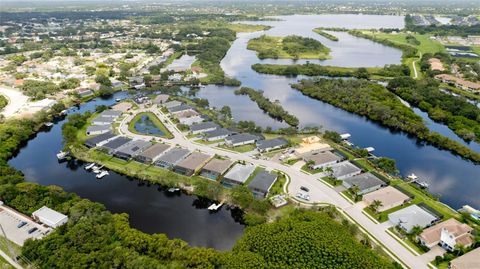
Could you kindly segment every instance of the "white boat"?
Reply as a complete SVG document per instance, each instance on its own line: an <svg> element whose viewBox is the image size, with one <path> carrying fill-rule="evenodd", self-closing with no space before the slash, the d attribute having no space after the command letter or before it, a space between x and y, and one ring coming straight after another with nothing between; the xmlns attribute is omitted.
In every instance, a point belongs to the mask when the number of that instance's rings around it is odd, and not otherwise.
<svg viewBox="0 0 480 269"><path fill-rule="evenodd" d="M407 179L413 181L417 180L418 178L413 172L412 174L407 176Z"/></svg>
<svg viewBox="0 0 480 269"><path fill-rule="evenodd" d="M95 165L95 163L91 163L89 164L88 164L84 167L87 171L88 170L92 169Z"/></svg>
<svg viewBox="0 0 480 269"><path fill-rule="evenodd" d="M110 174L107 172L109 171L103 170L98 174L95 176L97 177L95 178L100 179Z"/></svg>
<svg viewBox="0 0 480 269"><path fill-rule="evenodd" d="M208 208L208 210L213 211L217 211L223 204L224 203L219 203L218 205L214 203L215 204L210 205Z"/></svg>
<svg viewBox="0 0 480 269"><path fill-rule="evenodd" d="M60 152L56 154L56 156L58 160L62 160L66 159L67 155L68 157L68 152L66 152L60 151Z"/></svg>
<svg viewBox="0 0 480 269"><path fill-rule="evenodd" d="M46 127L50 127L53 126L53 123L51 122L47 122L44 124Z"/></svg>
<svg viewBox="0 0 480 269"><path fill-rule="evenodd" d="M115 99L116 102L119 102L123 99L118 98Z"/></svg>
<svg viewBox="0 0 480 269"><path fill-rule="evenodd" d="M102 172L102 170L100 170L104 167L103 165L99 167L95 166L92 168L92 171L96 174L98 174Z"/></svg>
<svg viewBox="0 0 480 269"><path fill-rule="evenodd" d="M176 187L172 187L168 189L168 192L172 192L171 193L179 191L180 189Z"/></svg>
<svg viewBox="0 0 480 269"><path fill-rule="evenodd" d="M426 182L422 181L423 182L417 182L418 185L422 188L428 188L429 186L430 185Z"/></svg>

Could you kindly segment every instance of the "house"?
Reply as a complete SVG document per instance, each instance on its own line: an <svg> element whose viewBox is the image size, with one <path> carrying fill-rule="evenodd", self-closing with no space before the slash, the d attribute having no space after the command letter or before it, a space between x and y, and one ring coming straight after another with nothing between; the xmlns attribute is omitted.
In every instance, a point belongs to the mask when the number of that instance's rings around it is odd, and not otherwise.
<svg viewBox="0 0 480 269"><path fill-rule="evenodd" d="M135 157L136 160L143 163L149 164L154 162L163 154L170 148L170 146L165 144L161 144L157 143L158 144L154 144L148 148L143 151Z"/></svg>
<svg viewBox="0 0 480 269"><path fill-rule="evenodd" d="M161 156L155 161L155 165L163 168L167 168L167 169L172 167L181 161L190 154L190 151L182 148L172 148Z"/></svg>
<svg viewBox="0 0 480 269"><path fill-rule="evenodd" d="M212 159L204 166L201 172L201 175L209 179L216 180L228 170L233 163L231 160L213 159Z"/></svg>
<svg viewBox="0 0 480 269"><path fill-rule="evenodd" d="M480 83L473 82L465 80L462 78L457 77L449 74L440 74L435 76L436 79L440 80L445 83L451 83L460 88L465 89L463 90L468 90L476 92L476 91L480 91Z"/></svg>
<svg viewBox="0 0 480 269"><path fill-rule="evenodd" d="M185 175L190 176L194 174L198 171L209 161L212 156L202 153L198 152L194 152L174 166L174 171L176 172Z"/></svg>
<svg viewBox="0 0 480 269"><path fill-rule="evenodd" d="M395 225L404 230L405 232L410 233L413 228L417 226L423 228L433 225L438 219L438 217L429 212L417 205L412 205L405 208L399 210L388 215L388 218L391 224Z"/></svg>
<svg viewBox="0 0 480 269"><path fill-rule="evenodd" d="M111 125L91 125L93 126L88 126L86 132L87 135L97 135L109 132L111 131Z"/></svg>
<svg viewBox="0 0 480 269"><path fill-rule="evenodd" d="M412 197L410 197L394 187L388 186L375 191L374 191L363 196L363 201L368 205L372 204L376 200L381 202L381 206L377 210L378 212L382 212L387 210L404 204L410 201Z"/></svg>
<svg viewBox="0 0 480 269"><path fill-rule="evenodd" d="M122 113L121 111L117 111L112 109L107 109L109 110L106 110L100 113L99 116L104 117L113 118L115 119L119 117Z"/></svg>
<svg viewBox="0 0 480 269"><path fill-rule="evenodd" d="M245 182L255 170L255 166L252 164L243 164L237 163L225 174L221 182L228 186L232 186L241 185L245 183Z"/></svg>
<svg viewBox="0 0 480 269"><path fill-rule="evenodd" d="M140 76L135 76L133 77L129 77L128 79L130 87L135 88L141 87L142 85L145 86L144 82L144 78Z"/></svg>
<svg viewBox="0 0 480 269"><path fill-rule="evenodd" d="M117 138L117 135L114 134L110 132L109 132L102 134L88 139L85 141L85 145L90 148L101 146Z"/></svg>
<svg viewBox="0 0 480 269"><path fill-rule="evenodd" d="M128 160L134 157L138 154L152 145L152 143L148 141L142 140L133 140L128 143L120 147L115 151L114 156L126 160Z"/></svg>
<svg viewBox="0 0 480 269"><path fill-rule="evenodd" d="M190 106L185 104L181 104L181 105L169 108L168 109L169 113L173 114L174 115L178 114L185 111L193 110L194 109Z"/></svg>
<svg viewBox="0 0 480 269"><path fill-rule="evenodd" d="M360 174L352 177L347 178L343 180L342 185L347 189L349 189L355 186L358 187L359 191L355 194L359 195L363 195L381 188L386 185L386 183L368 171L367 173Z"/></svg>
<svg viewBox="0 0 480 269"><path fill-rule="evenodd" d="M115 118L108 117L102 116L101 114L97 116L92 120L91 124L94 125L100 126L101 125L106 125L111 126L115 120Z"/></svg>
<svg viewBox="0 0 480 269"><path fill-rule="evenodd" d="M166 94L160 94L158 95L154 98L153 103L158 105L163 104L167 102L170 96Z"/></svg>
<svg viewBox="0 0 480 269"><path fill-rule="evenodd" d="M131 140L130 138L119 136L105 144L101 146L101 149L107 151L108 154L113 154L117 149L130 142Z"/></svg>
<svg viewBox="0 0 480 269"><path fill-rule="evenodd" d="M191 125L190 128L190 133L196 135L194 134L199 134L215 130L220 127L215 123L213 122L203 122L205 123L200 123Z"/></svg>
<svg viewBox="0 0 480 269"><path fill-rule="evenodd" d="M112 110L121 112L122 113L126 112L131 109L133 105L129 102L122 102L117 104L116 103L113 107L112 105Z"/></svg>
<svg viewBox="0 0 480 269"><path fill-rule="evenodd" d="M56 211L45 206L42 206L41 208L37 210L32 213L32 218L52 228L56 228L68 222L68 216L67 216Z"/></svg>
<svg viewBox="0 0 480 269"><path fill-rule="evenodd" d="M331 166L333 172L332 175L335 179L342 180L349 177L352 177L361 173L362 171L360 168L348 161L344 161L335 164Z"/></svg>
<svg viewBox="0 0 480 269"><path fill-rule="evenodd" d="M417 238L421 244L431 249L434 246L439 245L448 251L453 251L457 245L461 245L465 247L468 247L474 243L474 238L472 234L473 228L472 228L466 224L460 222L453 218L447 220L437 224L424 230Z"/></svg>
<svg viewBox="0 0 480 269"><path fill-rule="evenodd" d="M480 268L480 248L477 248L465 254L450 261L450 265L449 266L450 269L473 269Z"/></svg>
<svg viewBox="0 0 480 269"><path fill-rule="evenodd" d="M113 79L111 79L112 88L116 88L114 89L121 88L123 86L123 82Z"/></svg>
<svg viewBox="0 0 480 269"><path fill-rule="evenodd" d="M248 184L248 188L251 189L255 196L264 198L263 197L267 196L268 193L275 182L279 176L275 173L271 173L266 171L262 171L258 173L257 173L250 183Z"/></svg>
<svg viewBox="0 0 480 269"><path fill-rule="evenodd" d="M262 152L266 152L282 148L288 146L288 144L289 144L287 140L283 138L273 138L275 139L261 140L257 141L256 146L258 151Z"/></svg>
<svg viewBox="0 0 480 269"><path fill-rule="evenodd" d="M321 143L321 139L319 137L315 136L311 136L302 139L302 143L300 143L299 147L296 148L294 154L299 157L302 157L308 154L318 153L320 152L331 151L332 149L329 145L325 143Z"/></svg>
<svg viewBox="0 0 480 269"><path fill-rule="evenodd" d="M182 105L182 102L174 100L175 101L171 101L163 104L163 106L167 108L168 109Z"/></svg>
<svg viewBox="0 0 480 269"><path fill-rule="evenodd" d="M233 134L234 134L234 132L224 128L217 128L216 130L210 131L204 133L205 140L209 142L224 139Z"/></svg>
<svg viewBox="0 0 480 269"><path fill-rule="evenodd" d="M303 159L308 164L311 169L318 169L330 166L337 163L341 160L343 159L343 158L329 151L324 152L314 153L310 155L306 155Z"/></svg>
<svg viewBox="0 0 480 269"><path fill-rule="evenodd" d="M90 96L94 94L92 90L83 88L77 90L78 95L82 98Z"/></svg>
<svg viewBox="0 0 480 269"><path fill-rule="evenodd" d="M194 115L196 116L189 117L185 117L179 118L179 123L184 125L191 126L191 125L200 123L204 121L204 119L203 117L199 115Z"/></svg>
<svg viewBox="0 0 480 269"><path fill-rule="evenodd" d="M258 136L246 133L241 133L239 134L235 134L225 138L225 141L226 145L233 147L250 144L254 144L256 141L260 139L260 137Z"/></svg>

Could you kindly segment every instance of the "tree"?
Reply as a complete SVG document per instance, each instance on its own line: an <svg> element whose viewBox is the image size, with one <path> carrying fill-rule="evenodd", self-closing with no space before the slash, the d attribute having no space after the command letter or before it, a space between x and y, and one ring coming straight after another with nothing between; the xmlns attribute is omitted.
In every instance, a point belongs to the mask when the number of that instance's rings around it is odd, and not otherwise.
<svg viewBox="0 0 480 269"><path fill-rule="evenodd" d="M386 157L382 157L374 160L373 161L379 168L383 170L387 173L392 174L396 174L398 173L398 169L397 169L395 160Z"/></svg>
<svg viewBox="0 0 480 269"><path fill-rule="evenodd" d="M383 206L383 203L379 200L374 200L370 205L369 207L376 213L378 213L378 209Z"/></svg>
<svg viewBox="0 0 480 269"><path fill-rule="evenodd" d="M355 71L355 77L362 79L366 79L369 78L369 73L367 69L363 67L359 68Z"/></svg>
<svg viewBox="0 0 480 269"><path fill-rule="evenodd" d="M112 84L108 76L107 76L103 74L98 74L95 78L95 80L96 82L101 84L102 85L107 86L111 86Z"/></svg>
<svg viewBox="0 0 480 269"><path fill-rule="evenodd" d="M231 119L232 117L232 112L230 107L226 105L224 106L220 109L220 113L223 115L225 119Z"/></svg>

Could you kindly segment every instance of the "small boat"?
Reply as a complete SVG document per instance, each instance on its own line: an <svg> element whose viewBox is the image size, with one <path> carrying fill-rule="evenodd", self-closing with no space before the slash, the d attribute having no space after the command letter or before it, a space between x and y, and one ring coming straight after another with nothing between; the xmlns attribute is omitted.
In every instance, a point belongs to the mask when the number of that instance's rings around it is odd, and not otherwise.
<svg viewBox="0 0 480 269"><path fill-rule="evenodd" d="M116 102L119 102L123 99L118 98L115 99Z"/></svg>
<svg viewBox="0 0 480 269"><path fill-rule="evenodd" d="M407 179L413 181L417 180L418 178L413 172L412 174L407 176Z"/></svg>
<svg viewBox="0 0 480 269"><path fill-rule="evenodd" d="M95 166L92 168L92 171L96 174L98 174L102 172L102 170L100 170L104 167L103 165L99 167Z"/></svg>
<svg viewBox="0 0 480 269"><path fill-rule="evenodd" d="M44 124L46 127L50 127L53 126L53 123L51 122L47 122Z"/></svg>
<svg viewBox="0 0 480 269"><path fill-rule="evenodd" d="M218 205L214 203L215 204L210 205L208 208L208 210L213 211L217 211L223 204L224 203L219 203Z"/></svg>
<svg viewBox="0 0 480 269"><path fill-rule="evenodd" d="M60 161L66 159L68 155L68 152L66 152L60 151L60 152L56 154L57 159Z"/></svg>
<svg viewBox="0 0 480 269"><path fill-rule="evenodd" d="M425 189L429 187L429 184L427 182L423 181L421 182L417 182L417 183L421 188L425 188Z"/></svg>
<svg viewBox="0 0 480 269"><path fill-rule="evenodd" d="M172 192L171 193L180 191L180 189L176 187L172 187L168 189L168 192Z"/></svg>
<svg viewBox="0 0 480 269"><path fill-rule="evenodd" d="M67 115L68 111L66 110L62 110L60 113L60 115Z"/></svg>
<svg viewBox="0 0 480 269"><path fill-rule="evenodd" d="M97 177L95 178L100 179L110 174L107 172L109 171L103 170L98 174L95 176Z"/></svg>
<svg viewBox="0 0 480 269"><path fill-rule="evenodd" d="M88 164L84 166L85 170L89 170L93 168L95 165L95 163L92 163Z"/></svg>

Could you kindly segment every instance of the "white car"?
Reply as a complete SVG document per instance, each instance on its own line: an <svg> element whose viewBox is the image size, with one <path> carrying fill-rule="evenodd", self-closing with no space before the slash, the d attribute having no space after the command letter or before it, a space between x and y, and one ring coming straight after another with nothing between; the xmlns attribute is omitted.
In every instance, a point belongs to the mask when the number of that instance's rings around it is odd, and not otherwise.
<svg viewBox="0 0 480 269"><path fill-rule="evenodd" d="M298 198L308 201L310 200L310 196L306 193L302 192L298 192L296 196Z"/></svg>

